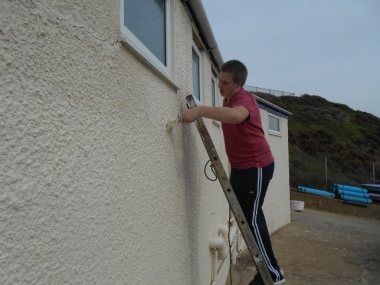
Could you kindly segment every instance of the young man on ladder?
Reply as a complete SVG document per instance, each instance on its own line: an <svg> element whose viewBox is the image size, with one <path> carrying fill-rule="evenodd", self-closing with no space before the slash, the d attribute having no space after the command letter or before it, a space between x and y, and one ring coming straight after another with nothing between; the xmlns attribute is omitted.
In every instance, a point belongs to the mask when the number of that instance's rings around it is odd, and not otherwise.
<svg viewBox="0 0 380 285"><path fill-rule="evenodd" d="M219 76L219 86L220 93L224 98L223 107L198 106L185 111L180 119L180 123L190 123L195 121L198 117L202 117L221 121L224 136L226 152L231 166L231 173L230 182L254 237L274 284L283 284L285 280L273 252L270 237L262 208L266 192L274 171L274 159L263 131L259 108L255 98L251 93L243 89L248 73L244 64L237 60L232 60L224 63L220 68L221 72ZM248 285L260 285L264 284L259 272Z"/></svg>

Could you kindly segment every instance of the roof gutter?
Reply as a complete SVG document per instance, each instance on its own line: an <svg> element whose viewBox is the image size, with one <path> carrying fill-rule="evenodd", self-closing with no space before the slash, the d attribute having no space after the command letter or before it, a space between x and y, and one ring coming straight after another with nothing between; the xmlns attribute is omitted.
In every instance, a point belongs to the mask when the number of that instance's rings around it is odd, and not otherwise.
<svg viewBox="0 0 380 285"><path fill-rule="evenodd" d="M188 8L199 30L200 35L206 46L208 52L210 52L212 59L216 66L218 70L221 65L223 64L223 60L219 49L217 44L209 22L201 0L184 0L184 2Z"/></svg>

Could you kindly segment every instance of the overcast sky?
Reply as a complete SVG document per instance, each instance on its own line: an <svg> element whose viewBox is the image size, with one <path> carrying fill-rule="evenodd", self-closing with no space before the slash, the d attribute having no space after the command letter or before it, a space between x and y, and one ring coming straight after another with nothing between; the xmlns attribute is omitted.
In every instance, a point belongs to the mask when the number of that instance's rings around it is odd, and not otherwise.
<svg viewBox="0 0 380 285"><path fill-rule="evenodd" d="M290 92L294 92L298 96L302 94L318 95L332 102L347 104L352 109L368 112L380 118L380 0L240 0L202 0L204 7L224 61L237 59L245 63L249 72L246 84L252 86Z"/></svg>

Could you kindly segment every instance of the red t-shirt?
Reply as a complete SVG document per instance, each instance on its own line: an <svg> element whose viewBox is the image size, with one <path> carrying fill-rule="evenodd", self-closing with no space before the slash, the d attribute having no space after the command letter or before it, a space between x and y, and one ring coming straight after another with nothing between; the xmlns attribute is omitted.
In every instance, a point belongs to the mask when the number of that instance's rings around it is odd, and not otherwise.
<svg viewBox="0 0 380 285"><path fill-rule="evenodd" d="M232 168L243 169L254 167L259 168L267 166L273 162L274 160L270 147L265 137L262 125L258 103L252 94L242 88L227 102L226 97L223 102L223 107L228 107L243 106L249 111L249 115L247 119L238 124L234 124L222 123L222 127L224 136L226 152Z"/></svg>

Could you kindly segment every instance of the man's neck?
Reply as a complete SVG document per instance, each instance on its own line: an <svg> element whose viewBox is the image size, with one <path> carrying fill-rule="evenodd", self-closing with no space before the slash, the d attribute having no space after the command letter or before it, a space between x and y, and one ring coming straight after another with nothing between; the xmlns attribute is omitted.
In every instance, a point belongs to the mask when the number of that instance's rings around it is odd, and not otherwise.
<svg viewBox="0 0 380 285"><path fill-rule="evenodd" d="M242 88L240 87L232 96L228 97L226 97L227 102L239 92Z"/></svg>

